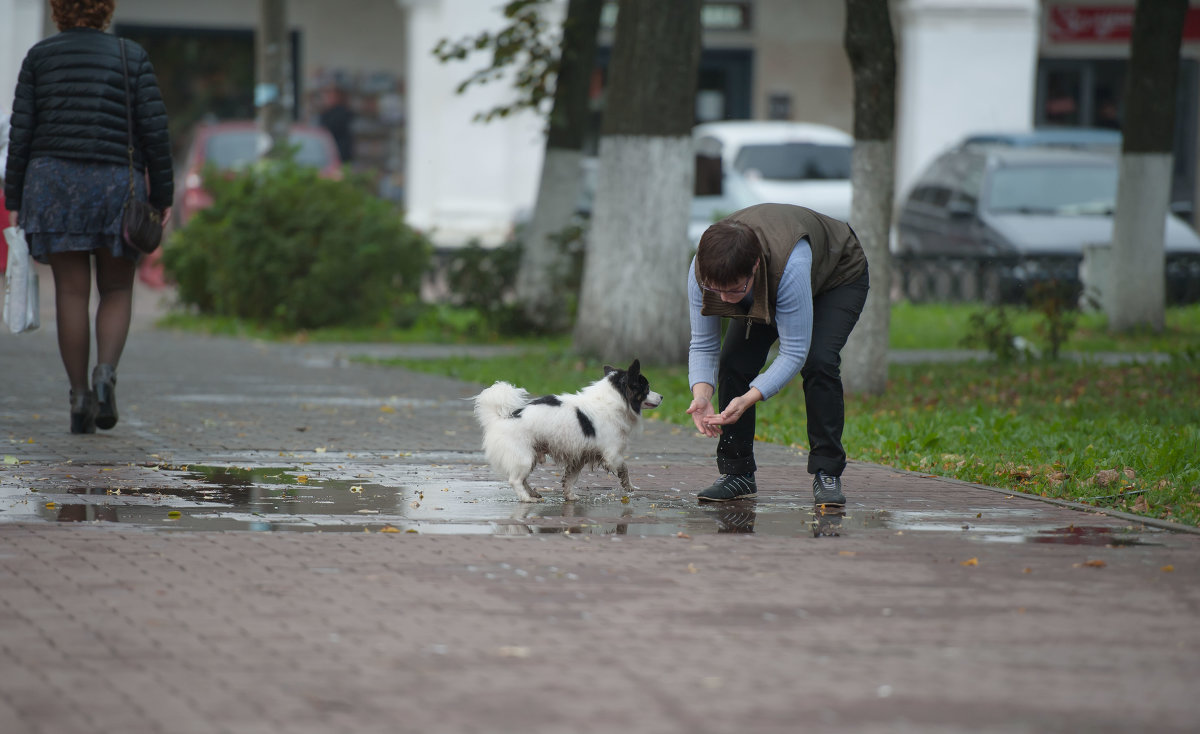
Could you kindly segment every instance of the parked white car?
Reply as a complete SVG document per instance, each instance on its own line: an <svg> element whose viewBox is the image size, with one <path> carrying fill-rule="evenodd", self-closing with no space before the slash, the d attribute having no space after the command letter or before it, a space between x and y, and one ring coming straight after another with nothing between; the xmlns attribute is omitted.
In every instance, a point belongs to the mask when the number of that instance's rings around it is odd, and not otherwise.
<svg viewBox="0 0 1200 734"><path fill-rule="evenodd" d="M702 123L693 128L693 138L698 150L719 147L723 168L739 172L757 203L770 202L801 205L838 219L847 220L850 214L851 200L851 156L854 140L852 136L834 127L812 123L781 121L739 120Z"/></svg>

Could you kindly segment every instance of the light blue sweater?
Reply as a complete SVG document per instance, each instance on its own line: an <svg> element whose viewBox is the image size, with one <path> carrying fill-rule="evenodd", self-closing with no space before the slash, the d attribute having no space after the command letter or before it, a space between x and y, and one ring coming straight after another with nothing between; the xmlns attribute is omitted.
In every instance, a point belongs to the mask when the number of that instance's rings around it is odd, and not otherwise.
<svg viewBox="0 0 1200 734"><path fill-rule="evenodd" d="M810 346L813 323L813 301L811 289L811 272L812 254L808 238L801 238L791 253L782 274L776 299L775 322L779 336L779 352L769 367L750 383L763 394L764 400L771 398L798 374L804 363ZM688 294L690 310L691 339L689 350L689 385L708 383L716 388L720 346L720 316L702 316L702 292L695 276L695 257L688 272ZM752 288L745 299L754 299Z"/></svg>

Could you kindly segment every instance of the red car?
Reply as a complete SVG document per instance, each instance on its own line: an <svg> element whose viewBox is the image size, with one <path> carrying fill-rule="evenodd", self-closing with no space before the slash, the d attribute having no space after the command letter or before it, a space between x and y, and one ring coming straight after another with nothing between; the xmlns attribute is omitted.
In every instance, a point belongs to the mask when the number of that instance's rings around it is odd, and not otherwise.
<svg viewBox="0 0 1200 734"><path fill-rule="evenodd" d="M266 144L265 135L259 132L256 121L251 120L199 123L195 129L182 172L181 185L176 185L176 201L172 218L178 226L184 226L194 213L210 205L212 201L210 194L203 189L203 172L205 167L211 164L222 170L238 170L257 161ZM336 179L342 176L342 163L335 143L329 132L323 128L293 123L290 129L290 144L298 147L295 161L319 169L322 176Z"/></svg>

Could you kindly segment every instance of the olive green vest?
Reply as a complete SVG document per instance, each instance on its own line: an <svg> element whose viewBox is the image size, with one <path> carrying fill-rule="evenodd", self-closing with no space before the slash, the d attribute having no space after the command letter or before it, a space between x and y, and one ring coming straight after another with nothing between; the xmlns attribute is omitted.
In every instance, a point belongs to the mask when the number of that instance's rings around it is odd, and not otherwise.
<svg viewBox="0 0 1200 734"><path fill-rule="evenodd" d="M717 294L703 291L702 314L745 319L752 323L774 323L778 286L792 250L801 238L808 237L812 252L811 287L814 297L833 288L858 279L867 269L866 256L857 238L848 224L803 207L783 204L768 203L751 206L731 214L723 220L744 223L755 232L763 252L753 285L754 301L748 312L738 303L724 303Z"/></svg>

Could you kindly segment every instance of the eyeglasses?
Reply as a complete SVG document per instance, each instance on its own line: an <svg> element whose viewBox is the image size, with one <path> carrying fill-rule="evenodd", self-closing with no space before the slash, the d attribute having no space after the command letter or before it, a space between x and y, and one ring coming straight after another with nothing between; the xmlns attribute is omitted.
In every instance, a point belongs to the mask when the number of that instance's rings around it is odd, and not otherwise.
<svg viewBox="0 0 1200 734"><path fill-rule="evenodd" d="M745 295L753 282L754 276L757 270L757 262L751 273L741 287L733 289L720 289L711 287L702 283L699 284L701 289L715 294L741 297Z"/></svg>

